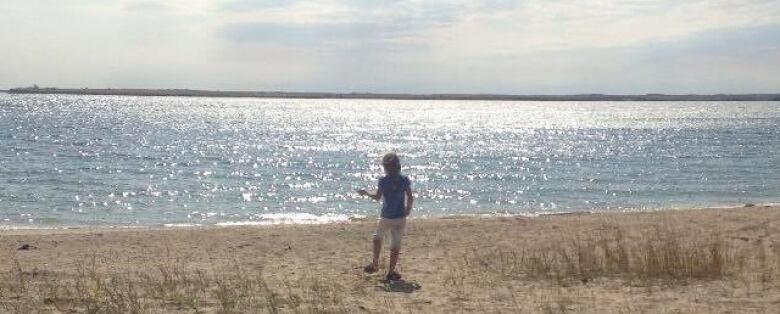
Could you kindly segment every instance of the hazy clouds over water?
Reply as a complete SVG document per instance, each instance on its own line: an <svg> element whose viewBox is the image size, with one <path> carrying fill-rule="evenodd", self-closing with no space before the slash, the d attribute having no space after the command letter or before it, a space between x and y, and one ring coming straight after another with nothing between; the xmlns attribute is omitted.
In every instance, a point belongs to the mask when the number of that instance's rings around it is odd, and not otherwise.
<svg viewBox="0 0 780 314"><path fill-rule="evenodd" d="M0 39L4 44L0 52L0 89L34 84L65 87L116 87L323 91L345 92L352 91L424 93L433 92L488 93L736 93L775 92L780 79L774 74L779 67L780 3L776 1L572 1L364 1L344 0L204 1L32 1L10 0L0 3Z"/></svg>

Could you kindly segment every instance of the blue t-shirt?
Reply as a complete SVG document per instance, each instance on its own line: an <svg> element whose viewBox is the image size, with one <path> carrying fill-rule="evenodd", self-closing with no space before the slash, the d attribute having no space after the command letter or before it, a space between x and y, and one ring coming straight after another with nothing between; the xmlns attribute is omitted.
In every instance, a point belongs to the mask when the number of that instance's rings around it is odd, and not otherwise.
<svg viewBox="0 0 780 314"><path fill-rule="evenodd" d="M405 217L405 192L411 185L410 180L405 175L401 175L397 176L383 176L378 181L378 190L382 192L383 202L381 214L381 217L391 219Z"/></svg>

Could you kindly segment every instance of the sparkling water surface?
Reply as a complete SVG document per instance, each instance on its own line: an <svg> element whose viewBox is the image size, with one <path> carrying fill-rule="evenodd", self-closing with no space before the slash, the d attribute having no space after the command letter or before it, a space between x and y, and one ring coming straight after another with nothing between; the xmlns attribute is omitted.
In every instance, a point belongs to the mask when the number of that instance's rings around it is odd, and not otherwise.
<svg viewBox="0 0 780 314"><path fill-rule="evenodd" d="M344 220L354 216L376 216L379 205L353 193L356 188L373 188L382 172L377 159L386 150L401 153L404 173L411 177L417 197L415 215L439 216L461 214L532 214L583 211L602 211L737 205L745 203L774 203L780 201L780 102L535 102L256 99L162 97L29 95L0 94L0 225L7 227L47 227L97 225L120 226L269 223L289 222L314 223Z"/></svg>

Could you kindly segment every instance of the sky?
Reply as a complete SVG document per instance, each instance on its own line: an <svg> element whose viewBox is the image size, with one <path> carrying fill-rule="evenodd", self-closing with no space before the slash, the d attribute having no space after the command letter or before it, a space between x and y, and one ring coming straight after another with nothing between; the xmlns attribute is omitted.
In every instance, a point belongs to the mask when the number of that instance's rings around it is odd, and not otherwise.
<svg viewBox="0 0 780 314"><path fill-rule="evenodd" d="M213 0L128 1L124 0L1 0L0 5L0 89L32 85L77 88L183 88L221 90L424 93L574 94L583 93L633 94L656 93L780 93L780 0L671 0L655 1L633 0L431 0L316 0Z"/></svg>

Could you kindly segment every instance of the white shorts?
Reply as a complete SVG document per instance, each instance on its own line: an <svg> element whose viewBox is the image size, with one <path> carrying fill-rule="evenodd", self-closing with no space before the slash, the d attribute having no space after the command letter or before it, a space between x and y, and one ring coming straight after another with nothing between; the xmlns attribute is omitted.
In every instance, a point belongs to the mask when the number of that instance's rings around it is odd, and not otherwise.
<svg viewBox="0 0 780 314"><path fill-rule="evenodd" d="M404 235L405 226L406 222L406 216L401 218L392 219L384 218L380 218L378 222L377 228L374 234L374 239L383 240L389 230L391 237L390 248L396 250L400 249L402 236Z"/></svg>

